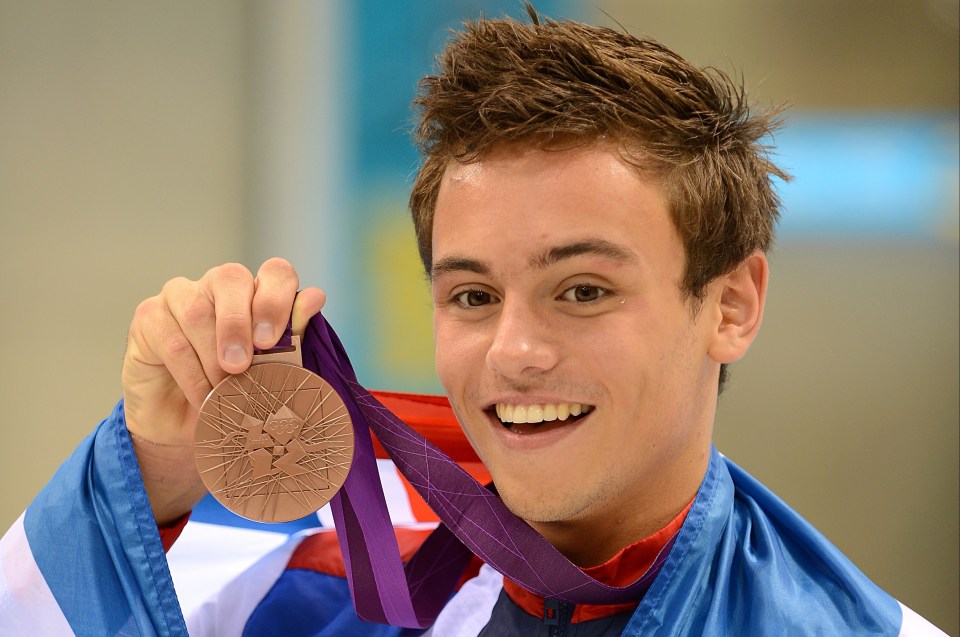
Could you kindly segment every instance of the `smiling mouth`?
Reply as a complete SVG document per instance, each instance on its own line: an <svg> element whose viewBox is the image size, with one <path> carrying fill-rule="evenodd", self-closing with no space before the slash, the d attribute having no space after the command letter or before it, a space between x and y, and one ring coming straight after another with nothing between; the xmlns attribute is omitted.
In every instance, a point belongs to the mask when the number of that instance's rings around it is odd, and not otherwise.
<svg viewBox="0 0 960 637"><path fill-rule="evenodd" d="M495 408L496 414L502 424L508 428L515 424L537 424L548 422L575 420L589 413L595 408L591 405L576 403L564 403L530 404L519 405L502 403L496 403Z"/></svg>

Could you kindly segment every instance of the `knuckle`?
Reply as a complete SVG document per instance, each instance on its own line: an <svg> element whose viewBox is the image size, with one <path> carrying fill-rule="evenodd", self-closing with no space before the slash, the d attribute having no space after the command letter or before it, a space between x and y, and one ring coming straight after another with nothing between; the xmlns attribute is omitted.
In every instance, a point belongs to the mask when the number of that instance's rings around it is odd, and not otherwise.
<svg viewBox="0 0 960 637"><path fill-rule="evenodd" d="M216 315L217 322L221 324L246 324L251 321L249 313L237 310L223 310Z"/></svg>
<svg viewBox="0 0 960 637"><path fill-rule="evenodd" d="M207 298L198 294L195 298L185 304L182 309L182 321L187 325L199 325L212 322L215 316L213 305Z"/></svg>
<svg viewBox="0 0 960 637"><path fill-rule="evenodd" d="M192 375L182 383L181 389L186 396L190 396L205 397L211 389L211 385L207 378L200 372Z"/></svg>
<svg viewBox="0 0 960 637"><path fill-rule="evenodd" d="M286 290L273 288L259 290L254 300L254 309L256 313L265 312L280 312L284 310L289 311L293 301L292 295L288 294Z"/></svg>
<svg viewBox="0 0 960 637"><path fill-rule="evenodd" d="M249 270L241 264L233 262L223 264L212 269L205 276L209 275L213 280L220 281L240 281L247 280L252 281L253 276Z"/></svg>
<svg viewBox="0 0 960 637"><path fill-rule="evenodd" d="M190 289L194 288L196 284L183 276L173 278L165 282L158 297L164 299L168 302L172 302L188 293Z"/></svg>
<svg viewBox="0 0 960 637"><path fill-rule="evenodd" d="M295 274L295 270L291 263L286 259L282 257L273 257L268 259L262 264L261 269L268 269L277 271L281 273Z"/></svg>
<svg viewBox="0 0 960 637"><path fill-rule="evenodd" d="M193 346L187 338L182 334L170 336L164 339L163 346L167 360L175 360L180 359L186 356L191 356L194 352Z"/></svg>
<svg viewBox="0 0 960 637"><path fill-rule="evenodd" d="M158 296L154 296L141 301L134 310L133 316L128 328L128 338L140 339L147 335L153 334L162 329L169 317L164 300Z"/></svg>
<svg viewBox="0 0 960 637"><path fill-rule="evenodd" d="M295 290L299 283L299 278L295 269L291 263L282 257L274 257L269 259L263 264L258 272L258 279L265 278L269 280L271 288L277 290L278 288L284 292L291 290Z"/></svg>
<svg viewBox="0 0 960 637"><path fill-rule="evenodd" d="M162 288L163 292L179 290L187 286L194 284L194 282L182 276L174 277L165 282Z"/></svg>
<svg viewBox="0 0 960 637"><path fill-rule="evenodd" d="M273 257L265 262L259 270L256 291L253 301L253 310L255 315L275 322L281 320L290 313L294 300L296 290L299 284L299 278L293 266L285 259L281 257Z"/></svg>
<svg viewBox="0 0 960 637"><path fill-rule="evenodd" d="M161 310L163 303L161 299L157 296L154 296L141 301L134 310L134 322L141 322L147 320Z"/></svg>

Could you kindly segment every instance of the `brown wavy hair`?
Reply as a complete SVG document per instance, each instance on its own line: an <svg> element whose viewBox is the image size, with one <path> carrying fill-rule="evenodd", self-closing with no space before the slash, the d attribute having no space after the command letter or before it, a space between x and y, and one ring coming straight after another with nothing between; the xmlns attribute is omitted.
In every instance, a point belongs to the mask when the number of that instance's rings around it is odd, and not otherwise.
<svg viewBox="0 0 960 637"><path fill-rule="evenodd" d="M790 178L770 160L767 142L780 123L780 108L752 114L743 85L716 68L695 66L656 41L607 28L541 18L528 3L530 24L511 19L482 19L467 23L438 56L438 73L422 79L414 103L419 115L415 138L423 157L409 200L421 259L429 276L432 260L432 225L438 191L444 171L451 160L466 162L478 159L497 144L531 144L546 148L561 148L603 140L617 144L623 156L664 188L671 215L685 247L686 260L681 289L697 310L708 282L731 271L756 249L769 250L781 206L771 178Z"/></svg>

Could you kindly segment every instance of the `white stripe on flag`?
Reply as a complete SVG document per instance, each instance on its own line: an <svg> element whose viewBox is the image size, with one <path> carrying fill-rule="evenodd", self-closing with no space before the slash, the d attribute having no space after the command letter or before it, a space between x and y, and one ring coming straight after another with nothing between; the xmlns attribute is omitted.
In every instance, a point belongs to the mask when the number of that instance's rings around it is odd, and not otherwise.
<svg viewBox="0 0 960 637"><path fill-rule="evenodd" d="M377 463L380 480L382 485L391 522L396 526L416 525L419 521L415 517L410 504L406 488L393 462L385 459L378 459ZM328 504L317 512L321 523L324 527L331 528L335 526L332 511Z"/></svg>
<svg viewBox="0 0 960 637"><path fill-rule="evenodd" d="M241 635L251 615L285 569L291 555L304 537L318 531L318 529L309 529L292 536L283 535L283 543L257 560L253 565L224 586L218 593L206 600L189 613L185 612L188 630L191 637L217 637L227 635Z"/></svg>
<svg viewBox="0 0 960 637"><path fill-rule="evenodd" d="M276 533L190 521L166 556L183 614L188 617L207 600L220 591L226 584L245 571L262 557L285 543L289 536L285 533Z"/></svg>
<svg viewBox="0 0 960 637"><path fill-rule="evenodd" d="M476 637L489 622L495 604L503 587L503 576L484 563L477 576L467 581L442 610L434 625L424 633L421 637Z"/></svg>
<svg viewBox="0 0 960 637"><path fill-rule="evenodd" d="M9 637L28 635L32 637L68 637L74 634L49 588L34 559L27 540L23 525L23 514L0 540L0 636Z"/></svg>
<svg viewBox="0 0 960 637"><path fill-rule="evenodd" d="M911 609L900 603L903 618L899 637L948 637L945 633Z"/></svg>

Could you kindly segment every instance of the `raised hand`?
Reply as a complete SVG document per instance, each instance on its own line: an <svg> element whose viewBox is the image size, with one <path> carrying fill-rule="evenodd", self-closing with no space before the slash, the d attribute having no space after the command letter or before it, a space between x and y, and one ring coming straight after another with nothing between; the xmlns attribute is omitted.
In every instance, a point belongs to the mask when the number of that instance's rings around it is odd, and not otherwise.
<svg viewBox="0 0 960 637"><path fill-rule="evenodd" d="M125 418L134 443L147 492L158 524L171 522L190 510L205 493L193 460L192 443L198 410L211 389L228 375L243 372L251 364L254 346L263 350L276 344L290 320L295 333L301 334L310 318L322 309L326 297L319 288L307 288L297 293L299 279L293 267L284 258L266 260L255 275L241 265L233 263L212 268L196 281L180 277L167 281L159 294L140 303L130 327L122 375Z"/></svg>

